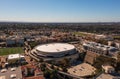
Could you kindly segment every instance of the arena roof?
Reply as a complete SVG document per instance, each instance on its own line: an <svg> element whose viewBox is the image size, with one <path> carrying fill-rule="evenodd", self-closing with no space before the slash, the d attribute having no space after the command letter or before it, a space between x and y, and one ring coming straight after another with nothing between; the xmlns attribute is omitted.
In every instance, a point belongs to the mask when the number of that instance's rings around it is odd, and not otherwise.
<svg viewBox="0 0 120 79"><path fill-rule="evenodd" d="M45 44L37 46L34 48L37 49L39 51L46 52L55 53L65 51L71 50L76 48L72 45L67 43L51 43L49 44Z"/></svg>

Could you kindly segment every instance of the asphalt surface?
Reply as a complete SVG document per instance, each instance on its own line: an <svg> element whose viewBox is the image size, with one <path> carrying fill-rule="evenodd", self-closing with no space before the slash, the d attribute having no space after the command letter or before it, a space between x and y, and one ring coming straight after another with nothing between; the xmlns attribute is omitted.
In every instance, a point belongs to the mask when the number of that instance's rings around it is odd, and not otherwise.
<svg viewBox="0 0 120 79"><path fill-rule="evenodd" d="M3 73L2 74L0 69L0 76L5 76L5 79L12 79L12 78L9 77L13 74L16 74L16 78L13 79L17 79L22 79L21 68L22 67L16 67L16 70L15 71L11 71L11 68L8 68L6 72Z"/></svg>

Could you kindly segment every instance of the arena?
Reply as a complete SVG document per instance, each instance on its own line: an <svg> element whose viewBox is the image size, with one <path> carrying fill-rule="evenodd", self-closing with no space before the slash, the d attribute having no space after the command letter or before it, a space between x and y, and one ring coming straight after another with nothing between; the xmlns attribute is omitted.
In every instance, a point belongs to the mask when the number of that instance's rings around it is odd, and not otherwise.
<svg viewBox="0 0 120 79"><path fill-rule="evenodd" d="M78 54L75 47L73 45L66 43L50 43L48 44L44 44L36 46L34 49L32 49L30 53L29 53L31 57L32 57L39 60L40 59L42 58L44 61L59 60L65 58L74 59L72 58L77 58L78 56Z"/></svg>

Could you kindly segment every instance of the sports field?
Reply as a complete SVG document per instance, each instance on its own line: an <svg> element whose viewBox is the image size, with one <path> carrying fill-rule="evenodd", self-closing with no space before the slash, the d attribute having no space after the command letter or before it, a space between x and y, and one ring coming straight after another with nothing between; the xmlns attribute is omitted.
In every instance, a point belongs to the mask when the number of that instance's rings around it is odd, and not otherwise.
<svg viewBox="0 0 120 79"><path fill-rule="evenodd" d="M19 53L24 53L24 51L22 47L13 47L9 48L0 48L0 55L6 55Z"/></svg>

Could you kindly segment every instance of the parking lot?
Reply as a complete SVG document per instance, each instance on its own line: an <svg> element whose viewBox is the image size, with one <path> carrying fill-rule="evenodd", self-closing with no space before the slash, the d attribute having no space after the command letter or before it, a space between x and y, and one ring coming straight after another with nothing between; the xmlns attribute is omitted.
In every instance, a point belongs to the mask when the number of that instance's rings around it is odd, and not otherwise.
<svg viewBox="0 0 120 79"><path fill-rule="evenodd" d="M0 70L0 79L22 79L21 68L22 67L17 67L13 68L8 68L7 71L1 72L3 70ZM16 77L15 78L11 78L11 75L16 75ZM5 78L2 78L3 77Z"/></svg>

